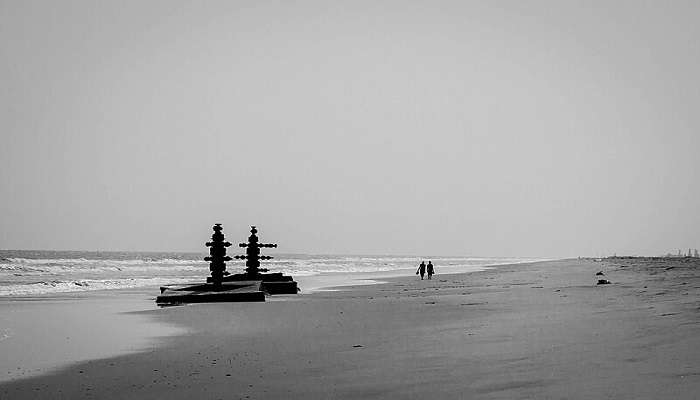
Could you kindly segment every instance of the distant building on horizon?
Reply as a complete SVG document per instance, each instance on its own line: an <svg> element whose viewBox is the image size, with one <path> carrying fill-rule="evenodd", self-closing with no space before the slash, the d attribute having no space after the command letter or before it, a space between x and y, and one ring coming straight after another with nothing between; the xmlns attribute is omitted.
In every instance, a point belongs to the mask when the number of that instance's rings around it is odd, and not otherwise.
<svg viewBox="0 0 700 400"><path fill-rule="evenodd" d="M676 258L674 257L683 258L687 257L692 258L700 258L700 254L698 250L699 249L695 249L689 248L687 253L679 249L677 253L678 254L674 254L670 252L669 252L665 254L665 257L670 258Z"/></svg>

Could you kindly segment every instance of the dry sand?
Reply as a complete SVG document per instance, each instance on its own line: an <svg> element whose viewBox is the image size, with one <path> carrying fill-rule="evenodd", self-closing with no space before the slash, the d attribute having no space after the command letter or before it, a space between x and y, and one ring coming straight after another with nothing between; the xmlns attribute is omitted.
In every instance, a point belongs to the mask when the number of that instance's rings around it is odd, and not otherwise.
<svg viewBox="0 0 700 400"><path fill-rule="evenodd" d="M389 283L307 295L275 297L264 303L203 304L168 308L149 312L151 318L189 328L189 334L167 338L151 351L77 364L54 374L1 384L1 399L164 399L412 399L697 399L700 394L700 261L679 259L619 259L611 261L571 260L498 267L485 272L456 275L438 275L431 281L409 277L392 279ZM595 272L602 270L613 284L597 287Z"/></svg>

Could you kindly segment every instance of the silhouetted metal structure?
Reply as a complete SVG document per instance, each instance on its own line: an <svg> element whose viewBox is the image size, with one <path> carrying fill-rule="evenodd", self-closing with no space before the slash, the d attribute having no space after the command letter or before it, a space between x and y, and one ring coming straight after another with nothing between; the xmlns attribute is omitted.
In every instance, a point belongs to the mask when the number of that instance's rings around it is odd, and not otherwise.
<svg viewBox="0 0 700 400"><path fill-rule="evenodd" d="M259 250L262 248L276 248L278 244L273 244L259 243L259 239L257 235L257 230L255 226L251 226L251 234L248 239L248 243L240 243L238 247L246 248L246 255L238 255L233 258L238 259L246 259L246 272L247 278L253 280L262 278L260 272L268 272L268 269L260 268L260 260L270 260L274 257L261 255Z"/></svg>
<svg viewBox="0 0 700 400"><path fill-rule="evenodd" d="M260 268L260 261L273 259L273 257L260 254L260 248L276 248L278 244L261 243L257 235L258 231L255 226L251 226L250 235L247 243L240 243L239 246L246 249L246 254L235 256L236 259L242 260L246 260L246 266L245 273L228 275L223 278L223 282L248 281L262 281L261 289L270 295L279 294L295 294L299 291L297 284L292 277L283 274L279 272L267 273L268 269L264 268Z"/></svg>
<svg viewBox="0 0 700 400"><path fill-rule="evenodd" d="M230 261L232 258L225 256L225 248L231 244L223 241L223 235L222 233L220 239L215 231L215 236L222 241L223 245L216 244L216 251L213 247L210 251L212 257L207 257L207 260L211 259L215 260L215 254L224 258L211 263L212 276L207 278L207 283L216 283L217 278L226 286L227 283L258 282L261 290L270 295L277 294L296 294L299 290L297 284L291 276L285 275L279 272L271 273L265 273L269 270L265 268L260 268L260 261L273 259L273 257L261 255L260 248L276 248L277 244L260 243L255 226L251 226L251 233L247 243L241 243L239 246L246 249L246 254L233 257L239 260L246 260L246 268L244 273L234 274L229 274L225 270L225 263L221 261ZM207 246L211 245L207 242Z"/></svg>
<svg viewBox="0 0 700 400"><path fill-rule="evenodd" d="M217 223L213 227L214 232L212 236L212 241L205 244L209 249L210 256L204 258L204 260L210 262L211 280L212 283L217 286L221 286L221 285L226 267L226 262L232 260L232 258L226 255L227 247L231 246L231 243L226 241L222 230L221 224Z"/></svg>
<svg viewBox="0 0 700 400"><path fill-rule="evenodd" d="M227 282L226 262L233 259L226 255L226 250L231 244L225 240L221 224L214 224L213 229L212 240L205 245L209 248L209 256L203 259L209 261L211 276L207 278L207 283L195 283L164 285L160 287L161 295L156 297L156 302L161 305L167 305L187 303L218 302L265 301L265 296L268 291L263 289L263 280L239 280L235 282Z"/></svg>

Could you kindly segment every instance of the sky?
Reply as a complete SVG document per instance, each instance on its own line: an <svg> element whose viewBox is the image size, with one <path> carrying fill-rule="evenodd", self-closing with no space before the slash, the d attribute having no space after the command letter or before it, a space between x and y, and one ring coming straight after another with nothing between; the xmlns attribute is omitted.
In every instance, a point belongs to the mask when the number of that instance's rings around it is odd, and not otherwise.
<svg viewBox="0 0 700 400"><path fill-rule="evenodd" d="M700 247L700 23L700 1L208 1L0 1L0 249L204 251L213 223L222 223L228 239L235 243L246 238L250 225L258 225L262 241L279 243L278 253L387 254L555 257L633 254L654 255Z"/></svg>

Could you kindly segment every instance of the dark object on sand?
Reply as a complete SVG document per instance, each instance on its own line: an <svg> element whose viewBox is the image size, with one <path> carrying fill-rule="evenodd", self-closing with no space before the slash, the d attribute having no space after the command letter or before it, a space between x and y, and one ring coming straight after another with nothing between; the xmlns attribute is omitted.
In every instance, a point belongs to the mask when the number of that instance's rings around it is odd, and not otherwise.
<svg viewBox="0 0 700 400"><path fill-rule="evenodd" d="M240 302L265 301L266 294L294 294L298 292L297 283L293 281L292 276L285 276L280 273L260 274L267 269L260 269L259 259L267 260L273 258L268 256L260 256L260 247L276 247L276 244L258 244L257 229L252 227L249 243L240 245L248 248L247 255L234 257L238 259L248 259L246 273L234 275L227 275L226 268L226 262L233 259L226 255L226 249L232 243L226 242L222 230L221 224L215 224L211 242L207 242L206 246L210 248L210 255L204 259L210 262L211 276L207 278L207 283L197 283L181 285L168 285L160 287L161 295L156 298L156 302L160 305L190 303L215 302Z"/></svg>
<svg viewBox="0 0 700 400"><path fill-rule="evenodd" d="M262 283L259 281L247 281L245 282L224 282L217 285L211 283L195 285L169 285L160 287L161 295L156 298L157 303L162 304L198 303L211 302L248 302L265 301L265 293L262 289Z"/></svg>
<svg viewBox="0 0 700 400"><path fill-rule="evenodd" d="M597 272L595 275L597 276L601 276L605 274L601 271Z"/></svg>
<svg viewBox="0 0 700 400"><path fill-rule="evenodd" d="M609 284L612 283L608 280L604 279L599 279L597 283L597 285L602 285Z"/></svg>
<svg viewBox="0 0 700 400"><path fill-rule="evenodd" d="M226 255L226 248L232 245L226 241L223 234L221 224L215 224L213 228L212 242L206 242L210 256L203 259L210 262L211 277L207 277L207 283L196 283L180 285L165 285L160 288L161 295L156 298L156 302L161 305L189 303L216 302L265 301L265 293L262 288L262 283L258 281L239 282L235 284L223 283L223 278L226 273L226 262L233 259Z"/></svg>
<svg viewBox="0 0 700 400"><path fill-rule="evenodd" d="M296 283L291 276L286 276L281 273L272 273L266 274L269 270L264 268L260 268L260 260L269 260L274 257L260 255L260 248L276 248L278 244L271 244L259 243L256 226L251 226L251 234L248 239L248 243L240 243L239 246L246 249L246 255L238 255L233 258L238 259L246 259L246 272L242 274L229 275L223 278L223 282L234 282L258 280L262 282L262 290L270 294L297 294L299 290Z"/></svg>

